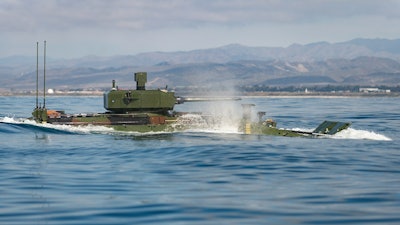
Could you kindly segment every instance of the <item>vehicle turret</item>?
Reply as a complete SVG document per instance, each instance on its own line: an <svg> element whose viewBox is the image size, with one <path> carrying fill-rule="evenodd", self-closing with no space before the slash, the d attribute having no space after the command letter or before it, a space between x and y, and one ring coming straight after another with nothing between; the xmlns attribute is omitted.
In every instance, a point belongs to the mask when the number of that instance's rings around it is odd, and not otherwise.
<svg viewBox="0 0 400 225"><path fill-rule="evenodd" d="M115 113L147 112L163 113L167 113L169 110L173 110L174 106L177 102L177 98L175 97L174 92L169 92L166 90L146 90L145 85L147 81L147 72L136 72L134 76L136 83L136 90L124 90L118 89L115 85L115 81L113 81L112 89L104 94L104 108L109 111Z"/></svg>
<svg viewBox="0 0 400 225"><path fill-rule="evenodd" d="M169 111L174 109L175 104L181 104L185 102L214 101L225 101L240 100L240 98L224 97L176 97L174 92L170 92L167 90L146 90L147 74L146 72L136 72L134 76L136 83L136 90L125 90L119 89L116 85L115 80L112 81L112 89L104 94L104 108L111 113L122 113L147 112L162 114L167 114Z"/></svg>

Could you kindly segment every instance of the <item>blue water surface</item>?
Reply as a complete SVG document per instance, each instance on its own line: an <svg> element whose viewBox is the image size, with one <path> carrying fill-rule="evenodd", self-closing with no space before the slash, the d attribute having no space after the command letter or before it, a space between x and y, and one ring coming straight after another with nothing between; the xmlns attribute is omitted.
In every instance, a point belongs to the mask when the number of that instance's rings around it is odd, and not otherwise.
<svg viewBox="0 0 400 225"><path fill-rule="evenodd" d="M69 129L40 126L18 122L20 118L29 117L35 103L34 97L0 97L0 164L0 224L400 224L400 113L399 98L246 98L234 104L249 103L256 104L255 109L264 111L278 122L278 127L312 129L325 119L352 122L352 129L340 137L324 138L300 138L248 135L222 130L148 134L122 133L106 130ZM101 97L62 97L50 96L46 101L47 107L65 110L69 112L103 112ZM199 111L209 108L208 103L187 103L176 106L176 110ZM242 113L233 109L232 116Z"/></svg>

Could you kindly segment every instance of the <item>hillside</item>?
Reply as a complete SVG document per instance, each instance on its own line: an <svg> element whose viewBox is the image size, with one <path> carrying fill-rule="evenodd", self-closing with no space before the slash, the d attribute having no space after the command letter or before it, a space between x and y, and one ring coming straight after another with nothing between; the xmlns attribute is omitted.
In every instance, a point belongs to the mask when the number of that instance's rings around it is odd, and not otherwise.
<svg viewBox="0 0 400 225"><path fill-rule="evenodd" d="M275 86L298 85L396 85L400 84L400 39L395 40L377 39L356 39L348 42L330 44L325 42L314 43L305 45L294 44L286 48L268 47L250 47L234 44L212 49L206 49L181 52L153 52L122 56L102 57L91 56L70 60L48 59L46 75L48 87L59 89L99 88L110 87L111 80L115 79L121 86L134 87L133 73L137 71L147 71L149 75L149 86L160 87L167 85L171 87L182 86L214 86L218 87L238 85L268 85ZM35 89L36 70L36 57L9 57L0 60L0 82L2 89L31 90Z"/></svg>

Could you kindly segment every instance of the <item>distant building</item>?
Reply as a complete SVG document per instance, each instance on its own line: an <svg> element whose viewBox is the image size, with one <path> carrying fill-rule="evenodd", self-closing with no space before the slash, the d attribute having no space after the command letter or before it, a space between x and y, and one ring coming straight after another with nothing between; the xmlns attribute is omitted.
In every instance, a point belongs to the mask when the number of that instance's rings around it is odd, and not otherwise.
<svg viewBox="0 0 400 225"><path fill-rule="evenodd" d="M392 91L389 89L384 90L377 88L373 88L369 87L371 88L359 88L359 92L369 93L373 93L382 92L389 93Z"/></svg>

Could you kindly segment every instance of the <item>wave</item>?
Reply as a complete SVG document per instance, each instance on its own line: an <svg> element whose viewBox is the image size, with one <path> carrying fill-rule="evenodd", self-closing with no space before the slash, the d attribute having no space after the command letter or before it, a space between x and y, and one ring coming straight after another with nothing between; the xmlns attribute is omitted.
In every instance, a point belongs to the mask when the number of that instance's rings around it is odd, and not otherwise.
<svg viewBox="0 0 400 225"><path fill-rule="evenodd" d="M386 141L392 141L392 139L384 135L373 132L374 131L359 130L351 128L347 128L347 129L341 131L332 136L332 138L339 139L362 139L367 140Z"/></svg>
<svg viewBox="0 0 400 225"><path fill-rule="evenodd" d="M28 130L35 131L39 131L51 133L56 134L81 134L104 133L111 132L115 131L111 128L100 126L95 126L91 125L85 126L57 125L46 123L36 123L35 121L27 119L8 117L0 118L0 123L4 123L9 125L9 126L14 128L15 131L19 130L21 132ZM3 128L4 129L10 130L11 129Z"/></svg>
<svg viewBox="0 0 400 225"><path fill-rule="evenodd" d="M350 139L357 140L355 139L365 140L386 141L392 141L392 139L381 134L376 133L372 131L360 130L358 130L350 127L337 133L333 135L325 135L317 136L321 138L342 139ZM289 130L300 131L308 132L312 132L314 129L297 128L289 129Z"/></svg>
<svg viewBox="0 0 400 225"><path fill-rule="evenodd" d="M28 119L17 118L11 117L0 117L0 123L9 125L5 127L3 126L0 127L0 133L8 133L13 132L13 133L29 131L39 131L54 134L102 134L106 135L127 136L145 136L165 134L169 134L174 132L167 132L163 131L159 132L149 132L143 133L131 131L117 131L110 127L95 125L74 126L70 125L58 125L47 123L36 123L35 121Z"/></svg>
<svg viewBox="0 0 400 225"><path fill-rule="evenodd" d="M41 124L32 120L12 117L0 117L0 123L8 124L8 126L0 126L0 133L15 133L29 131L37 131L46 132L54 134L99 134L125 136L144 136L177 133L182 133L182 131L178 132L150 132L144 133L136 132L116 131L112 128L103 126L91 125L80 126L62 125L57 125L45 123ZM360 139L369 140L392 141L392 139L381 134L376 133L372 131L360 130L348 128L334 135L329 135L323 136L324 138L341 139ZM235 126L229 125L231 126L221 126L206 128L195 128L183 131L187 133L210 133L233 134L241 134ZM293 128L292 130L312 131L310 130L297 128Z"/></svg>

